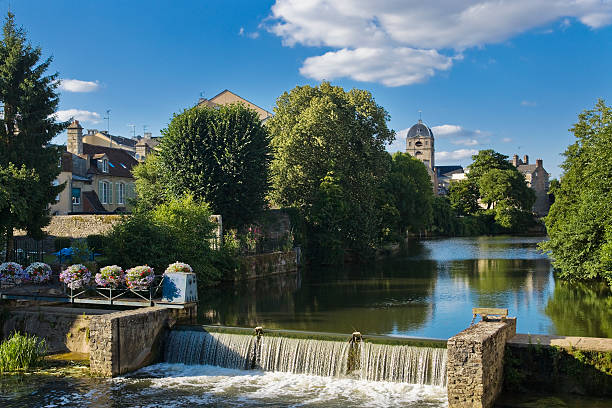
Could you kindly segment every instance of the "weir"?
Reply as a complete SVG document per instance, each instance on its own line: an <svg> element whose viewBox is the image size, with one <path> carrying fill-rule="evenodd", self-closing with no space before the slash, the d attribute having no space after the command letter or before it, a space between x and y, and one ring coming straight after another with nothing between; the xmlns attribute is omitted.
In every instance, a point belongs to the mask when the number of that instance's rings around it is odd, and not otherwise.
<svg viewBox="0 0 612 408"><path fill-rule="evenodd" d="M168 333L164 353L164 360L169 363L198 364L205 364L237 369L287 372L291 373L335 377L348 377L366 380L400 382L441 386L446 386L446 369L447 353L444 347L420 347L403 344L378 344L359 337L334 334L328 336L332 339L314 339L280 336L275 333L269 336L265 333L251 334L221 333L198 329L190 330L187 326L177 330L173 330ZM403 340L387 338L391 342L400 342ZM431 344L440 345L439 341ZM419 338L419 342L427 341ZM378 337L379 341L386 340Z"/></svg>

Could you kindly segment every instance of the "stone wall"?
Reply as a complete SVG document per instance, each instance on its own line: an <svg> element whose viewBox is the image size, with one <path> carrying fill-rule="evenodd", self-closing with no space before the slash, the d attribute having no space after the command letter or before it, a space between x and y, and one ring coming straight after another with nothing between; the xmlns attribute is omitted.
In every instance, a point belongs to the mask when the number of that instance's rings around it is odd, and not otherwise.
<svg viewBox="0 0 612 408"><path fill-rule="evenodd" d="M162 340L166 330L172 322L172 313L170 309L159 307L150 307L134 310L114 313L106 315L92 317L90 324L90 369L92 374L109 377L123 374L157 362L161 355Z"/></svg>
<svg viewBox="0 0 612 408"><path fill-rule="evenodd" d="M1 338L7 338L14 331L32 334L45 339L49 352L54 353L74 352L89 353L89 341L90 331L89 326L92 316L108 313L107 311L91 309L75 309L67 307L33 306L25 308L7 309L3 312Z"/></svg>
<svg viewBox="0 0 612 408"><path fill-rule="evenodd" d="M583 395L606 397L612 397L612 338L596 338L518 334L508 341L506 349L504 379L504 391L510 394L525 392L547 393L552 394L567 393Z"/></svg>
<svg viewBox="0 0 612 408"><path fill-rule="evenodd" d="M297 271L297 253L293 250L286 252L276 252L242 257L238 279L251 279L286 273Z"/></svg>
<svg viewBox="0 0 612 408"><path fill-rule="evenodd" d="M516 319L509 319L504 322L484 321L470 327L449 339L447 343L448 354L447 371L447 387L449 407L453 408L492 407L496 399L501 392L503 383L503 366L506 341L516 334Z"/></svg>

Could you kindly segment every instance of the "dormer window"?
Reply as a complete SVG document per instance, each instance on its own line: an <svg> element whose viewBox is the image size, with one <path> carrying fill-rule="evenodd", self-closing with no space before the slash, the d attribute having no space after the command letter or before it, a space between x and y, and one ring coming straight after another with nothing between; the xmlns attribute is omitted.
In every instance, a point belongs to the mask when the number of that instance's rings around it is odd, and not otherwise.
<svg viewBox="0 0 612 408"><path fill-rule="evenodd" d="M102 172L107 173L108 173L108 164L109 164L107 159L103 159L102 162Z"/></svg>

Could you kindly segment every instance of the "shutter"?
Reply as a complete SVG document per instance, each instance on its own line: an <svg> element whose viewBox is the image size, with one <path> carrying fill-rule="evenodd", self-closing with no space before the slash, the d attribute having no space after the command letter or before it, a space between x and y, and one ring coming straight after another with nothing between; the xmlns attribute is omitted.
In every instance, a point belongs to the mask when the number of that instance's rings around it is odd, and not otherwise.
<svg viewBox="0 0 612 408"><path fill-rule="evenodd" d="M120 193L120 184L118 181L116 184L115 182L116 189L116 193L115 198L116 196L116 202L117 204L121 204L120 199L121 198Z"/></svg>
<svg viewBox="0 0 612 408"><path fill-rule="evenodd" d="M99 181L98 192L98 197L103 204L104 204L103 189L103 182L101 181Z"/></svg>
<svg viewBox="0 0 612 408"><path fill-rule="evenodd" d="M113 203L113 184L114 183L110 182L107 184L109 185L108 192L108 199L109 197L108 203L111 204Z"/></svg>

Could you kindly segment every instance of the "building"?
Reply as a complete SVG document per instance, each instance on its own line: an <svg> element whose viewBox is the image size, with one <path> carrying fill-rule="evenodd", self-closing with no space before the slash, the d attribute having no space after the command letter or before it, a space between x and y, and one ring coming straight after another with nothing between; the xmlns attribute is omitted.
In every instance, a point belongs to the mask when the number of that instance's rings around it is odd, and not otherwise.
<svg viewBox="0 0 612 408"><path fill-rule="evenodd" d="M112 147L86 143L80 124L75 119L68 128L67 151L62 153L60 165L62 170L54 184L66 183L65 189L58 195L56 204L51 205L51 214L58 215L73 213L105 213L112 212L117 213L130 211L129 199L135 197L134 180L131 171L138 162L128 150L121 147Z"/></svg>
<svg viewBox="0 0 612 408"><path fill-rule="evenodd" d="M234 103L241 103L257 112L261 121L264 122L268 119L273 116L273 114L247 100L230 91L226 89L212 98L211 99L201 98L196 106L206 106L213 107L221 105L226 105Z"/></svg>
<svg viewBox="0 0 612 408"><path fill-rule="evenodd" d="M535 164L529 164L529 157L525 154L522 160L515 154L512 159L512 163L524 176L528 186L534 190L536 195L536 199L533 210L536 215L541 217L547 215L550 207L550 204L548 196L549 186L549 174L543 167L543 159L537 159Z"/></svg>
<svg viewBox="0 0 612 408"><path fill-rule="evenodd" d="M87 129L87 133L83 135L83 143L96 146L113 148L123 150L140 161L143 161L147 155L153 152L161 139L158 137L153 137L151 132L145 132L142 136L138 135L133 138L129 138L121 136L112 135L105 131L100 131L96 129Z"/></svg>
<svg viewBox="0 0 612 408"><path fill-rule="evenodd" d="M417 123L410 128L407 134L406 145L406 152L412 156L423 162L427 169L433 186L434 194L438 194L438 182L435 170L435 159L434 136L432 130L428 127L419 119L418 123Z"/></svg>
<svg viewBox="0 0 612 408"><path fill-rule="evenodd" d="M449 193L450 187L451 182L457 179L457 177L465 177L457 175L464 175L464 170L462 166L458 165L450 165L448 166L436 166L434 169L436 175L437 181L438 191L438 195L446 195Z"/></svg>

